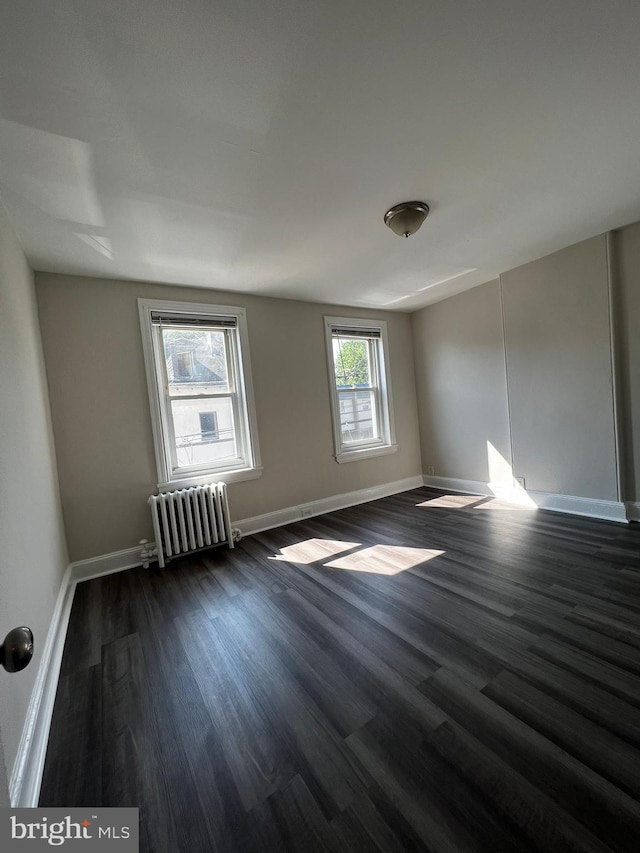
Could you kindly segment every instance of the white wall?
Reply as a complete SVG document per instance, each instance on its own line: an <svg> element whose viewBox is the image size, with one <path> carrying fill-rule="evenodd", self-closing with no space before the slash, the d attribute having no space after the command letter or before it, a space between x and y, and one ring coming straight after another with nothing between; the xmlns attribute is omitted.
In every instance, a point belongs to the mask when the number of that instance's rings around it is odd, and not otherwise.
<svg viewBox="0 0 640 853"><path fill-rule="evenodd" d="M485 482L496 479L495 462L497 453L509 464L510 448L503 335L502 331L499 283L494 281L438 303L413 315L413 327L423 472L427 474L432 466L435 475Z"/></svg>
<svg viewBox="0 0 640 853"><path fill-rule="evenodd" d="M9 674L0 667L0 732L7 772L12 772L30 698L56 599L68 561L61 511L47 391L32 273L4 214L0 209L0 586L0 634L3 638L9 629L22 624L30 626L34 633L34 660L23 673Z"/></svg>
<svg viewBox="0 0 640 853"><path fill-rule="evenodd" d="M613 243L616 286L615 314L617 321L616 328L617 334L616 341L619 360L622 420L623 486L625 500L640 502L640 222L616 232ZM636 512L636 518L640 521L640 505Z"/></svg>
<svg viewBox="0 0 640 853"><path fill-rule="evenodd" d="M410 318L407 314L363 310L201 289L37 273L37 292L59 465L60 483L71 559L77 561L136 546L141 537L153 539L147 497L156 490L157 479L137 305L137 297L245 306L246 310L263 475L259 479L229 485L232 519L247 518L305 503L421 475ZM323 316L334 315L387 319L398 453L340 465L335 461L333 443Z"/></svg>
<svg viewBox="0 0 640 853"><path fill-rule="evenodd" d="M608 292L608 281L605 236L600 235L503 274L502 284L514 474L525 478L526 487L535 491L616 501L617 483Z"/></svg>
<svg viewBox="0 0 640 853"><path fill-rule="evenodd" d="M609 302L609 280L606 238L603 234L501 275L501 283L489 283L418 311L413 318L422 460L426 474L428 465L434 465L436 476L486 482L492 474L487 465L487 441L491 441L529 491L611 502L619 501ZM620 290L614 339L620 336L621 361L627 365L622 417L636 462L629 453L621 457L621 468L628 471L630 487L620 496L624 500L639 500L632 480L640 481L640 352L637 331L640 326L640 226L632 226L617 235L619 275L612 280L613 291Z"/></svg>
<svg viewBox="0 0 640 853"><path fill-rule="evenodd" d="M9 789L8 782L8 776L6 771L6 767L4 759L4 752L2 744L1 730L0 733L0 809L10 805Z"/></svg>

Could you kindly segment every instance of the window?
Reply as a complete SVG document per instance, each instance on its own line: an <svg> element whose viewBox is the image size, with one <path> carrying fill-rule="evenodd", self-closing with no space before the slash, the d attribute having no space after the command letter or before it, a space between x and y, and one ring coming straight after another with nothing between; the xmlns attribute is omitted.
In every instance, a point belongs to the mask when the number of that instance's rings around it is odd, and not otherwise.
<svg viewBox="0 0 640 853"><path fill-rule="evenodd" d="M217 479L229 482L260 475L255 418L249 362L245 312L241 308L143 300L138 300L152 416L152 422L160 489L178 488Z"/></svg>
<svg viewBox="0 0 640 853"><path fill-rule="evenodd" d="M325 323L331 392L331 399L336 461L341 463L397 451L393 425L391 391L388 376L386 322L345 318L325 317Z"/></svg>
<svg viewBox="0 0 640 853"><path fill-rule="evenodd" d="M201 440L204 442L209 441L215 441L219 439L217 416L217 412L200 412L199 415Z"/></svg>

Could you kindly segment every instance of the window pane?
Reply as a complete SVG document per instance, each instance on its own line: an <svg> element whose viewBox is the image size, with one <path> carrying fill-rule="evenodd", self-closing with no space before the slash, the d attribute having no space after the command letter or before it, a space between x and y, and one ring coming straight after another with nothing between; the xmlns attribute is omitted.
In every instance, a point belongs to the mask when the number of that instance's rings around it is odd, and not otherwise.
<svg viewBox="0 0 640 853"><path fill-rule="evenodd" d="M375 405L375 392L364 389L357 390L339 390L340 425L342 440L345 444L375 439L379 438Z"/></svg>
<svg viewBox="0 0 640 853"><path fill-rule="evenodd" d="M223 392L231 390L229 384L229 374L224 331L162 328L162 334L165 360L170 395L174 396Z"/></svg>
<svg viewBox="0 0 640 853"><path fill-rule="evenodd" d="M338 389L342 387L367 386L371 384L371 377L369 344L368 340L333 337L333 349L336 385Z"/></svg>
<svg viewBox="0 0 640 853"><path fill-rule="evenodd" d="M209 400L187 400L175 399L171 401L171 409L174 427L177 460L179 467L198 465L236 458L237 452L234 424L232 397L223 397Z"/></svg>

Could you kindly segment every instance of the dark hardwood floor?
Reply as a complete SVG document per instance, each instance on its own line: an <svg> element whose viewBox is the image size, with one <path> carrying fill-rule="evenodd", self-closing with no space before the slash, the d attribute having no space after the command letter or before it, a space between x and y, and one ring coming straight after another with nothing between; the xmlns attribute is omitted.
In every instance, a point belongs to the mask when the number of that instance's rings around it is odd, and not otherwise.
<svg viewBox="0 0 640 853"><path fill-rule="evenodd" d="M438 499L438 492L420 489L244 538L234 550L213 550L173 561L166 569L138 569L84 582L77 587L63 661L40 801L43 806L139 806L142 853L297 851L435 851L639 851L640 840L640 528L543 512L504 509L494 502Z"/></svg>

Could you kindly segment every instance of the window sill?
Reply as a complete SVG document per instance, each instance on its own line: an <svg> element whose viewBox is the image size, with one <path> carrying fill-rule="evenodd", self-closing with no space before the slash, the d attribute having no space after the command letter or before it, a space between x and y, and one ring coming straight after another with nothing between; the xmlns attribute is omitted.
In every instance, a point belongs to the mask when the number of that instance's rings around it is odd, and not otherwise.
<svg viewBox="0 0 640 853"><path fill-rule="evenodd" d="M189 488L196 486L219 482L231 483L260 478L263 471L263 467L254 467L252 468L245 468L237 470L213 472L172 480L158 484L158 490L160 493Z"/></svg>
<svg viewBox="0 0 640 853"><path fill-rule="evenodd" d="M374 447L369 447L345 451L335 455L336 460L339 464L357 461L378 456L386 455L397 452L398 444L388 444Z"/></svg>

